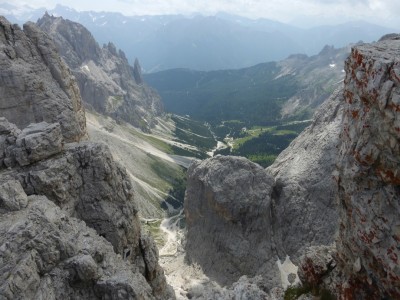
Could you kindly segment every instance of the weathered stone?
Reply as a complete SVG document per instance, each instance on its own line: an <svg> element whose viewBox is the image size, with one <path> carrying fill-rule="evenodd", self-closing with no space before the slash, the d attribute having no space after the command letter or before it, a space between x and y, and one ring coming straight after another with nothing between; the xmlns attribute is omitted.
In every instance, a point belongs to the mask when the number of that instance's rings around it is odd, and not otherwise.
<svg viewBox="0 0 400 300"><path fill-rule="evenodd" d="M8 180L4 182L0 182L0 214L6 212L12 211L16 211L26 207L27 205L27 196L24 191L19 181L13 180Z"/></svg>
<svg viewBox="0 0 400 300"><path fill-rule="evenodd" d="M108 299L154 299L151 288L143 276L136 272L133 265L128 264L115 254L111 245L94 231L78 220L67 216L53 203L44 197L30 196L27 207L16 211L12 214L3 214L0 220L0 291L0 299L103 299L109 295L114 295Z"/></svg>
<svg viewBox="0 0 400 300"><path fill-rule="evenodd" d="M125 170L115 163L107 146L88 142L72 143L86 137L85 116L76 82L69 70L59 57L50 38L32 23L26 24L23 31L17 26L10 25L4 18L0 17L0 64L2 71L0 78L0 92L3 96L0 108L0 219L0 299L168 299L174 297L157 262L158 257L151 239L142 235L132 188ZM3 116L11 117L22 128L31 124L21 131Z"/></svg>
<svg viewBox="0 0 400 300"><path fill-rule="evenodd" d="M243 275L253 276L257 274L264 274L268 279L271 288L277 279L276 256L274 250L273 235L270 224L271 212L271 194L274 181L263 168L243 158L224 156L217 156L201 162L193 163L188 170L188 181L184 205L187 227L187 240L186 249L187 257L193 262L199 263L206 274L220 283L225 284L232 283L237 280Z"/></svg>
<svg viewBox="0 0 400 300"><path fill-rule="evenodd" d="M338 251L338 265L344 276L343 281L338 288L341 297L348 299L355 297L373 299L391 298L395 299L400 298L400 254L398 246L400 239L398 228L400 212L400 150L398 141L400 137L400 109L398 105L400 81L397 71L400 61L400 40L395 36L388 36L376 43L355 46L345 64L346 75L345 84L345 114L341 136L340 156L338 158L338 175L340 214L340 229L337 243ZM354 69L365 68L365 78L360 81L354 74Z"/></svg>
<svg viewBox="0 0 400 300"><path fill-rule="evenodd" d="M266 169L275 178L276 182L272 196L272 213L271 225L274 231L276 246L279 257L283 258L289 255L292 261L296 262L298 257L302 254L305 248L314 245L329 245L334 241L337 228L336 183L333 177L338 152L339 134L342 122L343 107L342 98L342 89L338 89L333 94L316 112L312 124L308 127L278 156L273 165Z"/></svg>
<svg viewBox="0 0 400 300"><path fill-rule="evenodd" d="M2 71L0 78L0 93L2 100L0 104L1 115L22 129L30 124L45 121L49 123L60 123L63 136L67 142L78 141L86 137L86 126L84 112L78 86L69 69L60 58L51 39L32 23L25 24L23 32L17 25L12 25L3 17L0 17L0 67Z"/></svg>
<svg viewBox="0 0 400 300"><path fill-rule="evenodd" d="M63 139L59 123L49 124L44 122L38 123L31 124L22 131L17 138L15 147L12 151L16 160L20 166L25 166L44 159L62 151L63 145Z"/></svg>
<svg viewBox="0 0 400 300"><path fill-rule="evenodd" d="M145 130L149 130L156 122L155 118L163 113L162 103L158 94L143 82L139 63L136 59L133 69L129 64L125 55L122 51L118 51L111 42L101 48L87 29L80 24L58 17L53 17L46 14L36 22L40 28L48 33L53 39L61 55L72 70L78 82L83 101L98 112L111 116L115 119L128 122Z"/></svg>
<svg viewBox="0 0 400 300"><path fill-rule="evenodd" d="M306 249L305 253L300 259L299 270L298 274L300 279L303 283L307 284L314 288L319 287L323 284L324 277L328 276L331 271L336 267L336 262L334 258L337 249L333 246L313 246Z"/></svg>

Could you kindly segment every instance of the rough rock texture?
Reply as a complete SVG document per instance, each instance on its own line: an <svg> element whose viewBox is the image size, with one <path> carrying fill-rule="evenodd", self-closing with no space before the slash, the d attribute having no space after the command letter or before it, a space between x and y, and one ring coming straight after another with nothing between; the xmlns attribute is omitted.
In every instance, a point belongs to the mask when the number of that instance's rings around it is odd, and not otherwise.
<svg viewBox="0 0 400 300"><path fill-rule="evenodd" d="M207 275L221 284L231 284L245 274L251 276L262 274L268 278L270 287L276 282L277 274L276 259L270 222L272 188L274 181L263 168L243 158L224 156L217 156L201 162L195 162L189 167L184 206L188 232L186 248L188 260L198 263Z"/></svg>
<svg viewBox="0 0 400 300"><path fill-rule="evenodd" d="M65 216L72 217L75 221L82 220L108 242L107 247L114 251L113 255L123 257L127 266L124 268L133 270L137 273L129 275L124 283L111 283L118 285L122 284L127 293L112 299L123 299L127 295L134 296L137 290L133 285L141 285L145 293L139 289L138 293L146 295L150 294L159 298L167 298L171 295L162 270L158 264L158 250L150 238L142 234L130 182L125 171L114 162L107 146L88 142L66 144L64 149L58 145L63 145L61 131L58 122L51 125L44 123L32 124L21 132L15 126L2 118L0 123L1 131L0 140L7 141L7 146L2 155L7 163L0 166L0 179L4 182L0 183L0 212L15 222L22 222L19 216L9 216L8 212L21 210L27 206L27 196L43 195L62 209ZM26 291L29 295L24 293L25 288L17 289L11 288L5 295L11 299L15 297L36 299L35 294L40 288L42 293L50 293L50 299L54 293L46 289L54 289L54 282L42 288L41 282L54 271L53 262L46 261L38 263L33 255L36 265L29 263L37 280L34 291ZM84 300L104 296L114 291L108 291L108 283L100 281L98 287L89 287L96 290L94 295L84 283ZM10 237L9 243L4 241L1 247L24 248L18 244L29 243L23 238L33 238L36 234L28 232L18 240ZM82 262L83 271L77 270L78 281L82 279L79 271L93 273L93 260L84 258L76 258L78 268ZM12 278L20 274L17 267L18 261L5 259L0 268L13 269ZM78 244L73 256L61 256L54 264L62 264L64 268L68 268L68 259L83 251ZM56 247L61 242L50 240L40 240L42 249L52 247L51 243L55 243ZM79 287L70 291L59 291L74 298L73 293L79 293ZM47 226L33 220L38 232ZM20 285L11 278L7 285ZM54 229L52 234L59 236L60 232ZM28 210L23 212L28 216L32 213ZM81 241L91 247L91 242ZM104 272L112 272L105 267ZM39 268L46 268L46 273ZM137 277L140 281L132 281ZM114 280L111 276L108 280ZM91 276L88 280L93 281Z"/></svg>
<svg viewBox="0 0 400 300"><path fill-rule="evenodd" d="M320 108L315 114L313 123L278 157L272 166L265 170L243 158L218 156L192 165L188 171L188 180L185 198L185 212L188 228L186 249L188 258L202 267L206 274L225 284L237 279L242 275L252 276L260 274L268 281L267 290L279 282L276 261L290 256L291 260L298 263L300 257L309 246L331 244L335 239L338 216L336 205L337 188L333 175L338 152L339 136L343 112L343 104L342 89L338 89Z"/></svg>
<svg viewBox="0 0 400 300"><path fill-rule="evenodd" d="M336 248L333 246L312 246L307 248L304 255L300 259L299 270L298 272L300 280L305 283L314 288L318 287L321 288L325 284L324 280L330 276L332 271L336 266L336 262L334 258L336 254Z"/></svg>
<svg viewBox="0 0 400 300"><path fill-rule="evenodd" d="M389 297L393 299L400 299L400 251L399 247L400 237L400 90L400 39L396 36L387 36L379 42L372 44L366 44L354 47L345 65L346 73L344 96L345 96L345 115L341 138L342 142L338 164L338 179L340 207L340 230L337 242L339 265L347 277L347 282L341 285L341 297L348 299L380 299Z"/></svg>
<svg viewBox="0 0 400 300"><path fill-rule="evenodd" d="M31 123L35 123L45 121L49 123L59 122L64 137L67 142L79 141L86 136L86 130L85 114L83 108L78 86L69 69L60 58L51 39L34 24L29 22L25 25L22 31L18 25L11 25L4 17L0 17L0 94L1 98L0 105L1 115L22 129Z"/></svg>
<svg viewBox="0 0 400 300"><path fill-rule="evenodd" d="M164 299L174 297L166 283L163 271L158 264L158 252L150 237L142 235L132 188L125 170L115 163L107 146L90 142L70 143L88 135L84 126L79 126L82 117L85 125L84 108L75 109L76 99L80 101L79 90L75 85L78 96L66 95L63 84L67 82L74 83L69 70L63 63L53 48L51 40L33 24L26 25L24 32L0 17L0 31L11 37L14 48L10 47L10 39L0 38L0 51L2 64L12 71L17 69L24 74L22 82L13 72L6 73L7 80L1 82L0 91L9 92L17 98L32 99L49 96L42 101L29 102L29 111L24 110L23 105L19 103L13 107L16 120L23 126L24 115L30 123L40 119L41 123L33 123L21 130L5 118L0 116L0 299L12 299ZM30 84L42 78L47 81L44 94L30 94ZM36 57L34 45L48 45L48 49ZM0 107L1 116L10 115L10 107ZM25 55L7 56L12 49ZM52 69L62 66L64 72L57 72ZM42 122L41 114L46 114L50 117Z"/></svg>
<svg viewBox="0 0 400 300"><path fill-rule="evenodd" d="M13 204L14 209L1 211L0 220L0 299L7 299L150 299L154 299L152 290L144 278L132 264L128 264L120 257L116 256L111 245L94 231L86 226L84 222L68 217L60 208L43 196L27 196L18 181L1 182L1 187L8 186L8 190L19 197L9 197L8 201ZM22 204L17 198L24 199Z"/></svg>
<svg viewBox="0 0 400 300"><path fill-rule="evenodd" d="M117 51L116 47L111 43L100 48L89 31L80 24L46 14L36 23L53 38L63 58L70 67L77 79L83 100L98 112L109 115L118 120L123 120L148 131L155 123L155 117L160 115L163 111L161 100L157 92L143 83L139 62L136 59L134 69L129 65L126 56L121 50Z"/></svg>
<svg viewBox="0 0 400 300"><path fill-rule="evenodd" d="M11 132L13 128L11 124L4 118L0 117L0 126L6 130L5 134L0 133L0 135L4 141L3 146L5 148L3 154L3 162L6 167L12 167L18 164L20 166L25 166L58 153L63 149L63 139L60 124L58 123L49 124L45 122L37 123L32 123L17 135L13 135ZM12 142L15 137L15 144ZM11 133L11 139L8 138ZM2 167L0 164L0 170ZM9 129L7 130L7 125Z"/></svg>
<svg viewBox="0 0 400 300"><path fill-rule="evenodd" d="M334 241L337 228L337 222L338 216L336 204L336 183L333 177L338 150L339 138L343 112L342 89L338 89L333 94L318 110L314 116L313 123L307 128L284 150L267 170L276 180L272 197L272 218L271 222L274 232L278 254L282 259L288 254L295 262L305 248L312 245L329 244Z"/></svg>

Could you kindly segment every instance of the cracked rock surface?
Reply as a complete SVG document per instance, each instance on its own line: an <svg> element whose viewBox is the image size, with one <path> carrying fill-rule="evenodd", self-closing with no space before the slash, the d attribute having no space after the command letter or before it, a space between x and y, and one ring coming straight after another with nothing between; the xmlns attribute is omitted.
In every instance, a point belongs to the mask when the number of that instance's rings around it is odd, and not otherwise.
<svg viewBox="0 0 400 300"><path fill-rule="evenodd" d="M0 64L4 71L0 77L0 91L5 93L0 108L0 291L0 299L165 299L174 298L173 290L166 283L163 271L158 264L158 251L151 238L142 233L132 187L125 170L113 160L107 145L80 141L86 138L85 115L77 85L69 70L59 57L50 38L32 23L25 24L23 31L0 16Z"/></svg>
<svg viewBox="0 0 400 300"><path fill-rule="evenodd" d="M400 35L388 35L376 43L355 46L345 64L346 75L344 92L345 100L345 114L343 127L341 133L341 144L337 175L340 205L340 229L337 243L339 265L346 276L340 290L344 297L363 295L369 299L400 298L400 251L399 247L400 237L400 109Z"/></svg>

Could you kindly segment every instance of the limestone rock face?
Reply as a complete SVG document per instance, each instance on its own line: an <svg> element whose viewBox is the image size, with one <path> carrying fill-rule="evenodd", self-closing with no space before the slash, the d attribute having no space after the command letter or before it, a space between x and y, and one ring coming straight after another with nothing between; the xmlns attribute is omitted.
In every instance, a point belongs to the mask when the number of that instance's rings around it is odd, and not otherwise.
<svg viewBox="0 0 400 300"><path fill-rule="evenodd" d="M272 203L273 207L271 224L274 229L277 250L281 259L288 255L296 261L299 256L303 254L305 248L314 245L329 245L335 240L335 234L337 230L338 216L336 204L337 188L333 177L338 151L340 129L342 124L343 106L343 89L338 89L333 94L317 111L314 116L313 123L302 132L277 158L274 163L267 170L276 180L272 197Z"/></svg>
<svg viewBox="0 0 400 300"><path fill-rule="evenodd" d="M63 58L72 70L78 82L83 101L98 112L111 116L115 119L128 122L145 130L150 129L155 123L155 118L164 112L158 93L143 83L139 62L136 59L134 69L130 66L125 55L121 50L117 51L116 47L111 43L100 48L89 31L80 24L45 14L38 22L39 27L52 37Z"/></svg>
<svg viewBox="0 0 400 300"><path fill-rule="evenodd" d="M165 299L175 297L166 283L163 271L158 264L158 251L151 238L142 234L131 184L125 170L114 161L107 146L86 141L75 143L86 136L85 117L79 94L79 90L69 70L59 57L50 38L33 24L24 25L24 32L0 17L0 60L7 70L0 75L0 92L5 92L3 105L15 101L14 106L0 107L0 299ZM41 79L45 90L32 88ZM10 116L18 122L18 126L7 120L4 116ZM77 94L68 93L75 90Z"/></svg>
<svg viewBox="0 0 400 300"><path fill-rule="evenodd" d="M345 115L341 137L342 141L338 163L338 179L340 207L340 230L337 244L339 264L347 278L347 283L342 285L341 294L345 297L363 295L369 299L400 298L400 251L399 247L400 237L400 109L400 41L397 35L391 35L374 44L365 44L354 47L345 65L346 73L344 96L345 96Z"/></svg>
<svg viewBox="0 0 400 300"><path fill-rule="evenodd" d="M22 129L31 123L38 123L44 121L50 123L56 122L60 123L62 133L66 142L78 141L86 136L86 126L85 115L77 83L65 63L60 59L55 46L51 39L34 24L28 22L22 31L18 25L11 25L4 17L0 17L0 66L1 70L0 83L0 92L1 98L0 109L3 116Z"/></svg>
<svg viewBox="0 0 400 300"><path fill-rule="evenodd" d="M276 256L272 254L274 246L270 221L271 199L272 188L274 181L263 168L243 158L224 156L217 156L201 162L193 163L188 170L188 181L184 205L188 232L186 248L188 258L193 262L199 263L208 276L222 284L230 284L237 280L244 274L253 276L266 270L270 271L269 281L277 280L273 273Z"/></svg>
<svg viewBox="0 0 400 300"><path fill-rule="evenodd" d="M338 89L319 109L315 114L313 123L291 143L289 147L279 155L274 164L265 170L243 158L218 156L192 165L188 171L187 191L185 197L185 213L188 227L186 251L189 259L199 264L208 276L224 284L230 284L242 275L252 276L261 275L265 283L265 293L280 285L280 275L276 263L279 258L282 262L288 255L297 265L304 252L312 245L328 245L334 242L337 229L338 215L336 206L337 184L333 177L338 152L339 134L342 123L343 107L342 89ZM290 273L284 281L290 283Z"/></svg>
<svg viewBox="0 0 400 300"><path fill-rule="evenodd" d="M13 209L9 211L1 211L0 220L0 258L0 298L5 299L147 299L155 299L149 285L132 264L128 264L120 257L116 256L111 245L94 231L86 226L84 222L69 217L58 207L44 196L27 196L16 182L5 182L2 186L7 185L15 188L12 194L16 194L25 199L24 205L20 205L14 196L8 198L9 203L13 203Z"/></svg>

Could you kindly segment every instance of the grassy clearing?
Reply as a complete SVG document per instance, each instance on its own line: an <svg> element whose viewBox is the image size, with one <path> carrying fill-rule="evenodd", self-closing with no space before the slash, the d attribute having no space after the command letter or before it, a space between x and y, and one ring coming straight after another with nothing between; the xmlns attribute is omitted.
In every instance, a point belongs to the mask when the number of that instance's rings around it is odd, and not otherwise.
<svg viewBox="0 0 400 300"><path fill-rule="evenodd" d="M146 231L150 233L154 240L159 249L160 248L164 246L166 242L166 238L164 232L160 229L160 225L162 221L161 219L158 219L154 220L149 220L151 221L142 220L142 226Z"/></svg>
<svg viewBox="0 0 400 300"><path fill-rule="evenodd" d="M264 167L271 165L282 150L284 150L290 143L303 129L311 123L309 122L294 122L287 124L280 124L272 126L255 126L248 129L243 127L238 135L237 133L238 138L234 138L232 142L232 149L218 151L216 154L244 156L252 161L257 163Z"/></svg>

